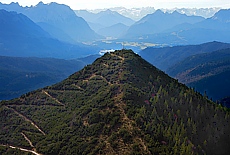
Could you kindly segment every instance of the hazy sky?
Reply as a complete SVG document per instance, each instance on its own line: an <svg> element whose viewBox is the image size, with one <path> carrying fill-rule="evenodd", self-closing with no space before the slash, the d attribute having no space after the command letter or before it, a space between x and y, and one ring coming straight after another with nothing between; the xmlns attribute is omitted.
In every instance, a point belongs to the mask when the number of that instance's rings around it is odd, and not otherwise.
<svg viewBox="0 0 230 155"><path fill-rule="evenodd" d="M43 0L44 3L57 2L57 3L69 5L72 9L98 9L123 6L124 7L128 8L139 7L146 7L148 6L156 8L173 8L177 7L179 8L186 7L186 8L190 7L194 8L194 7L198 8L217 7L226 8L230 8L230 0ZM9 4L9 3L13 2L17 2L21 5L23 6L27 6L36 5L40 0L19 0L15 1L9 0L0 0L0 2Z"/></svg>

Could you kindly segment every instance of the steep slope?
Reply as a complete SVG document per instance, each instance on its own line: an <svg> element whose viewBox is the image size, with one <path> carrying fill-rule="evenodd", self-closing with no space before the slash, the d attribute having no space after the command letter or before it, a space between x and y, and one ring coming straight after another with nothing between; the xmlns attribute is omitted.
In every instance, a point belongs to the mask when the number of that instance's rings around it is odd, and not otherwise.
<svg viewBox="0 0 230 155"><path fill-rule="evenodd" d="M12 3L8 5L0 5L3 9L6 9L10 11L15 11L21 13L22 13L28 17L33 21L40 24L46 31L50 32L50 34L54 34L54 30L56 34L52 36L57 37L58 37L59 40L69 42L72 38L75 42L79 42L93 40L100 38L100 36L95 33L88 25L86 21L80 17L78 17L70 7L62 4L54 3L54 2L47 4L42 3L44 2L39 2L36 6L26 7L22 7L17 3ZM12 5L19 5L16 7L12 7ZM50 29L51 25L55 29ZM62 33L59 33L58 29L60 29ZM64 31L65 35L63 33Z"/></svg>
<svg viewBox="0 0 230 155"><path fill-rule="evenodd" d="M24 13L35 22L38 23L46 23L56 27L62 30L63 31L73 39L78 42L81 41L87 41L96 39L101 38L92 30L91 30L87 23L84 19L79 17L75 15L74 11L68 6L52 2L53 3L45 4L41 2L34 7L29 8L31 9L26 9Z"/></svg>
<svg viewBox="0 0 230 155"><path fill-rule="evenodd" d="M49 58L34 58L36 57L31 58L23 57L25 58L19 57L8 57L0 56L0 86L1 84L0 93L0 100L7 100L19 97L24 94L30 91L50 85L61 81L66 78L71 74L81 69L86 65L91 63L87 62L87 59L92 59L88 57L80 59L72 60L68 60ZM93 57L94 60L97 59Z"/></svg>
<svg viewBox="0 0 230 155"><path fill-rule="evenodd" d="M2 9L0 9L0 14L1 28L0 30L2 35L0 36L8 34L10 38L10 35L14 35L15 33L20 36L26 36L31 35L28 37L33 37L31 36L37 37L50 38L50 35L40 27L37 25L27 17L25 15L16 13L17 12L9 12ZM9 29L8 31L6 30ZM9 38L4 38L7 39ZM18 26L15 26L16 25Z"/></svg>
<svg viewBox="0 0 230 155"><path fill-rule="evenodd" d="M19 14L15 12L9 12L4 10L0 10L0 23L1 27L0 32L0 55L2 56L35 57L47 57L62 58L66 59L82 57L91 54L97 53L97 48L85 45L80 43L76 44L65 43L53 38L45 31L26 16L22 14Z"/></svg>
<svg viewBox="0 0 230 155"><path fill-rule="evenodd" d="M11 154L14 147L16 152L24 148L28 150L48 155L53 154L207 154L228 154L230 138L229 131L230 127L229 122L229 112L213 103L165 74L148 63L139 56L128 50L122 50L109 53L107 53L92 64L87 66L82 70L72 75L67 79L60 83L24 95L17 99L1 102L0 112L1 118L0 129L0 153Z"/></svg>
<svg viewBox="0 0 230 155"><path fill-rule="evenodd" d="M222 9L220 10L211 17L201 22L196 24L196 26L205 28L210 29L229 30L228 31L230 30L229 26L230 24L230 9Z"/></svg>
<svg viewBox="0 0 230 155"><path fill-rule="evenodd" d="M90 12L86 10L74 10L75 14L79 17L81 17L89 23L91 21L95 20L96 14L97 13Z"/></svg>
<svg viewBox="0 0 230 155"><path fill-rule="evenodd" d="M227 49L223 49L216 51L205 53L199 54L195 54L186 58L186 59L177 63L173 66L167 70L168 74L174 77L178 77L182 72L186 72L188 70L197 69L202 66L202 67L207 68L202 70L202 72L206 72L206 73L210 71L208 68L209 65L212 66L214 65L228 69L227 67L228 65L226 67L218 65L221 64L227 64L227 63L230 59L230 48L225 48ZM211 67L213 72L216 69L212 67ZM188 80L183 80L180 82L184 82Z"/></svg>
<svg viewBox="0 0 230 155"><path fill-rule="evenodd" d="M230 49L228 48L229 49L225 49L208 53L200 54L191 56L173 66L167 70L167 73L173 77L177 78L180 82L184 83L189 86L193 87L198 91L204 93L206 90L206 95L212 98L214 101L219 100L227 96L230 96L229 90L230 86L229 75L230 77Z"/></svg>

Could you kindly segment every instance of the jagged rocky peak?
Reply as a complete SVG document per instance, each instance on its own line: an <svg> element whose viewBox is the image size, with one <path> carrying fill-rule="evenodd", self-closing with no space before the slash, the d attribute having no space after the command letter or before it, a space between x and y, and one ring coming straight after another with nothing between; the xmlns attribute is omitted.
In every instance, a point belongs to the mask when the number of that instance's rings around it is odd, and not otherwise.
<svg viewBox="0 0 230 155"><path fill-rule="evenodd" d="M41 6L46 5L41 1L35 6Z"/></svg>
<svg viewBox="0 0 230 155"><path fill-rule="evenodd" d="M155 14L160 15L165 14L162 10L158 9L152 14Z"/></svg>
<svg viewBox="0 0 230 155"><path fill-rule="evenodd" d="M59 9L65 9L63 8L70 10L71 10L70 7L64 4L60 4L55 2L48 3L46 4L41 1L34 7L38 7L42 8L46 7L48 9L53 9L51 8L56 9L58 8L59 10L54 11L56 10L51 10L53 11L57 12L55 11L62 11Z"/></svg>
<svg viewBox="0 0 230 155"><path fill-rule="evenodd" d="M218 20L222 22L230 23L230 9L222 9L220 10L216 13L215 14L212 18L211 16L211 19Z"/></svg>
<svg viewBox="0 0 230 155"><path fill-rule="evenodd" d="M11 2L10 5L20 6L18 2Z"/></svg>

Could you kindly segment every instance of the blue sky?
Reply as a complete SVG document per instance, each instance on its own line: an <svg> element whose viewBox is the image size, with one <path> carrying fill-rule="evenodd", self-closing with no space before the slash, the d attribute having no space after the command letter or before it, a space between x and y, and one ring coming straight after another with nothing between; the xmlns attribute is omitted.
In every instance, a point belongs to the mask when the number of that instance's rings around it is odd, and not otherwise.
<svg viewBox="0 0 230 155"><path fill-rule="evenodd" d="M118 7L122 6L127 8L140 7L153 7L158 9L159 8L176 8L174 7L181 8L183 7L188 8L206 8L213 7L230 8L230 0L43 0L44 3L56 2L61 4L65 4L69 6L73 9L98 9L114 7ZM27 6L36 5L40 0L19 0L15 1L9 0L1 0L2 3L6 3L8 4L12 2L17 2L21 5L23 6Z"/></svg>

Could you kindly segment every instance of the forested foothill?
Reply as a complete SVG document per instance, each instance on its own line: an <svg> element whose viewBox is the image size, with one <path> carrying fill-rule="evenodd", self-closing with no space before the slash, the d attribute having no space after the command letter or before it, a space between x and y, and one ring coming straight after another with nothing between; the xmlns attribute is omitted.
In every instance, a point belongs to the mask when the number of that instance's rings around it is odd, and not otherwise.
<svg viewBox="0 0 230 155"><path fill-rule="evenodd" d="M0 154L28 154L28 151L35 151L39 154L47 154L45 155L58 154L229 154L229 149L230 139L229 110L213 102L201 94L171 78L163 72L156 68L136 54L130 50L119 50L114 52L108 53L95 61L92 65L88 65L78 72L74 73L65 80L59 83L23 95L19 98L8 101L2 101L0 107L1 120L0 129ZM27 150L20 150L23 148Z"/></svg>

